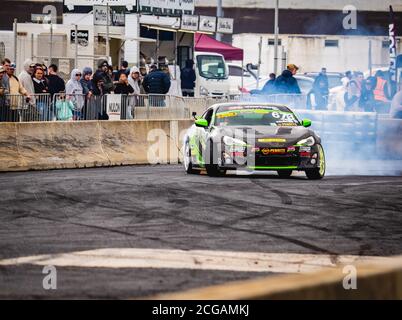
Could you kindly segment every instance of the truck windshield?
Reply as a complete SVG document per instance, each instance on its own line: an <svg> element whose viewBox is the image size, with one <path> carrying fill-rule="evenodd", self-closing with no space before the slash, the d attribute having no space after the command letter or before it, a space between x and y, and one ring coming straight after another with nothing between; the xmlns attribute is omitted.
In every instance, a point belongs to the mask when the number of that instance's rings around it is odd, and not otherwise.
<svg viewBox="0 0 402 320"><path fill-rule="evenodd" d="M208 55L201 55L197 57L197 65L200 75L205 78L210 79L227 79L227 75L226 70L224 59L220 56Z"/></svg>

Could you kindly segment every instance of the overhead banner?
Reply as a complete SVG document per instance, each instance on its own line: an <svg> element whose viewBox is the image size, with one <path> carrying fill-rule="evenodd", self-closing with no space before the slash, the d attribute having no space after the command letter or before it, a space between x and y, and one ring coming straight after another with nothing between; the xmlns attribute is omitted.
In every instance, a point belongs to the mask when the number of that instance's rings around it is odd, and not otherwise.
<svg viewBox="0 0 402 320"><path fill-rule="evenodd" d="M65 6L87 6L102 5L107 6L105 5L109 4L109 6L135 6L137 2L135 1L137 0L65 0L64 3Z"/></svg>
<svg viewBox="0 0 402 320"><path fill-rule="evenodd" d="M191 31L198 31L199 21L199 16L185 15L183 15L181 21L181 29Z"/></svg>
<svg viewBox="0 0 402 320"><path fill-rule="evenodd" d="M209 32L213 32L213 34L216 30L216 25L217 19L216 17L208 16L200 16L199 23L199 31Z"/></svg>
<svg viewBox="0 0 402 320"><path fill-rule="evenodd" d="M109 10L109 25L112 26L125 26L125 7L110 7ZM94 25L101 26L106 26L107 24L107 6L94 6L93 13L94 21Z"/></svg>
<svg viewBox="0 0 402 320"><path fill-rule="evenodd" d="M188 15L192 15L194 11L195 1L193 0L139 0L140 10L142 12L147 13L167 15L181 15L183 14Z"/></svg>
<svg viewBox="0 0 402 320"><path fill-rule="evenodd" d="M232 34L233 32L234 20L230 18L218 18L217 27L217 31L218 33L227 34Z"/></svg>

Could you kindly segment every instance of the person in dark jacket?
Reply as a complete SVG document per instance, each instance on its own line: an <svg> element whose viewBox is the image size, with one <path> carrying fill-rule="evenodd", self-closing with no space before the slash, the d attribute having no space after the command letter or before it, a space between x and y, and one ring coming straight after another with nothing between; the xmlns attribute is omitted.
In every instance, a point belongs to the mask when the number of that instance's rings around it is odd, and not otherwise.
<svg viewBox="0 0 402 320"><path fill-rule="evenodd" d="M121 73L120 76L119 81L115 88L114 93L117 94L126 94L124 95L133 94L134 92L134 90L130 84L129 85L128 79L125 73Z"/></svg>
<svg viewBox="0 0 402 320"><path fill-rule="evenodd" d="M35 96L35 103L37 110L39 114L39 121L46 121L51 120L52 117L50 107L50 100L45 96ZM34 72L32 79L34 88L34 92L36 95L49 93L49 90L47 86L47 82L45 81L43 68L37 66Z"/></svg>
<svg viewBox="0 0 402 320"><path fill-rule="evenodd" d="M196 78L196 74L194 68L193 69L194 64L193 60L187 60L186 63L186 67L181 70L181 87L183 96L194 97L194 91Z"/></svg>
<svg viewBox="0 0 402 320"><path fill-rule="evenodd" d="M273 73L272 72L269 76L270 79L266 82L264 86L261 90L255 89L256 90L252 90L249 92L253 95L259 94L264 95L271 95L276 93L275 80L276 82L276 75Z"/></svg>
<svg viewBox="0 0 402 320"><path fill-rule="evenodd" d="M322 78L317 78L313 85L313 87L307 96L307 109L310 110L328 110L328 92L325 80Z"/></svg>
<svg viewBox="0 0 402 320"><path fill-rule="evenodd" d="M167 94L170 88L171 82L169 77L166 73L159 69L155 66L152 66L151 69L152 71L144 78L143 85L144 89L147 94Z"/></svg>
<svg viewBox="0 0 402 320"><path fill-rule="evenodd" d="M65 91L65 83L63 79L57 74L58 70L58 66L54 64L53 64L49 66L47 80L49 91L53 98L54 95Z"/></svg>
<svg viewBox="0 0 402 320"><path fill-rule="evenodd" d="M108 94L112 92L114 88L113 82L111 77L109 73L109 66L107 61L106 60L102 60L98 65L98 69L95 73L93 77L94 83L98 84L101 79L103 83L103 92L104 94Z"/></svg>
<svg viewBox="0 0 402 320"><path fill-rule="evenodd" d="M284 70L281 75L275 81L275 90L277 94L301 94L301 91L297 81L294 77L294 76L299 68L295 65L294 64L290 64L287 66L287 70Z"/></svg>
<svg viewBox="0 0 402 320"><path fill-rule="evenodd" d="M44 71L42 68L38 67L37 67L34 72L33 76L32 80L33 79L34 90L35 94L44 94L49 93L49 90L46 82L44 76Z"/></svg>
<svg viewBox="0 0 402 320"><path fill-rule="evenodd" d="M364 110L366 112L375 112L376 101L375 100L374 94L374 90L376 87L376 78L374 77L369 77L365 80L363 80L362 85L361 94L359 104L360 108Z"/></svg>
<svg viewBox="0 0 402 320"><path fill-rule="evenodd" d="M128 78L130 72L130 68L128 68L128 63L127 61L123 61L121 65L121 68L116 72L114 76L114 80L115 82L120 81L120 75L125 73Z"/></svg>
<svg viewBox="0 0 402 320"><path fill-rule="evenodd" d="M89 67L85 67L83 70L82 77L80 80L81 84L83 88L83 93L87 95L92 95L93 91L93 83L91 80L92 73L92 69Z"/></svg>

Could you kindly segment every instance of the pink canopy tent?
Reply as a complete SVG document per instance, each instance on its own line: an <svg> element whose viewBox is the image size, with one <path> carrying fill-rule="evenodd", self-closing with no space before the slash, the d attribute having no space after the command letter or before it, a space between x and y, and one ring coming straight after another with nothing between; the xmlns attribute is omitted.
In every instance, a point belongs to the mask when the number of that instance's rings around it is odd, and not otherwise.
<svg viewBox="0 0 402 320"><path fill-rule="evenodd" d="M195 33L195 51L204 52L210 52L219 53L223 55L226 60L232 60L243 61L243 49L237 48L232 46L228 44L223 43L214 39L210 37L205 34L199 33Z"/></svg>

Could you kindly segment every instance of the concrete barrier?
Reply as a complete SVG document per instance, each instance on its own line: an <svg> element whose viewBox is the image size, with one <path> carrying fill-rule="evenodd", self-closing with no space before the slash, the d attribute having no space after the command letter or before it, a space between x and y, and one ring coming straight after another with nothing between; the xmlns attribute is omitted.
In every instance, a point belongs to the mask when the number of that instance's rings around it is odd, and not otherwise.
<svg viewBox="0 0 402 320"><path fill-rule="evenodd" d="M0 123L0 171L16 171L90 167L158 163L177 163L181 157L180 150L181 143L180 138L184 135L179 132L191 126L192 120L157 120L147 121L135 120L133 121L91 121L69 122L43 122L21 123Z"/></svg>
<svg viewBox="0 0 402 320"><path fill-rule="evenodd" d="M342 266L334 269L329 269L314 273L295 275L290 275L274 276L247 281L235 282L182 292L155 296L147 299L170 300L271 300L316 299L334 300L335 299L402 299L402 257L397 257L391 262L370 264L356 265L357 275L356 290L351 289L347 290L343 287L343 282L346 275Z"/></svg>
<svg viewBox="0 0 402 320"><path fill-rule="evenodd" d="M389 157L397 159L402 159L402 120L385 118L379 118L377 126L377 135L376 150L377 154L382 155L385 157Z"/></svg>

